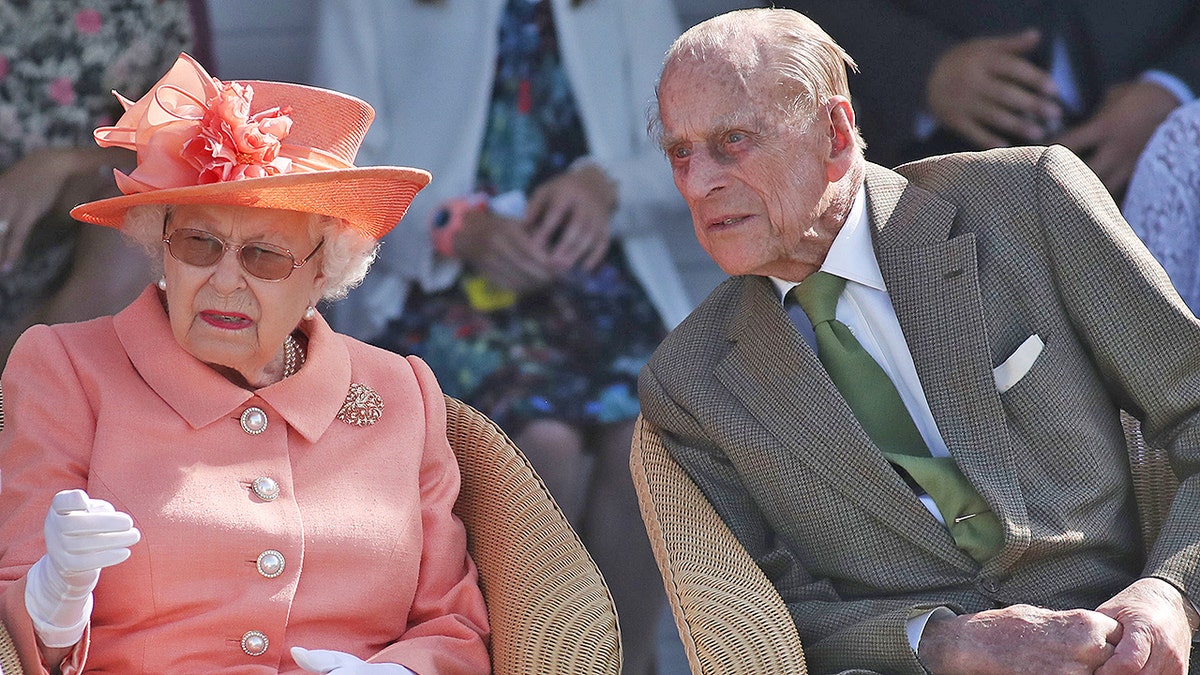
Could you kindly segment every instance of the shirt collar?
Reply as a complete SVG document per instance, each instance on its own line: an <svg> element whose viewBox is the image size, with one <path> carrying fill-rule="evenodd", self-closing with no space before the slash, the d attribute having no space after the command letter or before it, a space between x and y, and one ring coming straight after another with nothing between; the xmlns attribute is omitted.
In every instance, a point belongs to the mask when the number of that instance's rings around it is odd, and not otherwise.
<svg viewBox="0 0 1200 675"><path fill-rule="evenodd" d="M880 291L886 290L883 278L873 249L869 218L866 208L865 186L860 186L845 222L832 244L822 265L821 270ZM774 277L769 277L782 299L799 283Z"/></svg>

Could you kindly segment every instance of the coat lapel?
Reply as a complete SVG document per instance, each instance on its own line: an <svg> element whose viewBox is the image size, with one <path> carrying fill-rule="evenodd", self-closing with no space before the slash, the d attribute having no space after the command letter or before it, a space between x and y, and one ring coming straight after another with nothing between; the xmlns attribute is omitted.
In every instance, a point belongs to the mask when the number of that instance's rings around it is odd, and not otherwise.
<svg viewBox="0 0 1200 675"><path fill-rule="evenodd" d="M974 562L955 546L947 531L931 516L866 435L808 344L803 340L787 316L770 281L760 277L744 277L742 302L738 302L730 332L733 347L717 367L715 376L745 407L756 423L772 434L785 454L778 461L803 463L830 485L858 504L874 522L886 524L921 548L964 570L973 570ZM864 542L871 534L863 531Z"/></svg>
<svg viewBox="0 0 1200 675"><path fill-rule="evenodd" d="M980 288L974 235L967 233L950 238L956 207L885 169L869 164L866 182L873 241L880 269L939 431L960 467L1006 525L1006 548L986 565L985 571L1006 568L1023 554L1029 543L1029 522L1013 461L1005 413L995 387Z"/></svg>

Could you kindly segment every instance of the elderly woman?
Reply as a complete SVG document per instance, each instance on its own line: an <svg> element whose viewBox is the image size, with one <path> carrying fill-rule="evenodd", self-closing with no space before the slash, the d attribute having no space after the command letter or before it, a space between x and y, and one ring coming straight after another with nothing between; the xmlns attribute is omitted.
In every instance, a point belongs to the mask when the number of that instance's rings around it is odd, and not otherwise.
<svg viewBox="0 0 1200 675"><path fill-rule="evenodd" d="M457 464L446 439L443 395L431 372L420 360L387 353L333 332L314 307L323 299L336 299L361 280L374 256L377 240L395 224L430 176L419 169L353 166L352 160L374 113L363 101L330 91L282 83L221 83L183 54L168 74L112 126L96 130L97 142L137 150L137 170L115 176L124 196L78 206L71 214L81 221L116 227L151 247L163 278L115 316L77 324L33 327L19 339L2 376L9 424L0 437L0 616L18 644L25 672L186 673L435 673L488 672L487 616L461 523L451 512L459 487Z"/></svg>

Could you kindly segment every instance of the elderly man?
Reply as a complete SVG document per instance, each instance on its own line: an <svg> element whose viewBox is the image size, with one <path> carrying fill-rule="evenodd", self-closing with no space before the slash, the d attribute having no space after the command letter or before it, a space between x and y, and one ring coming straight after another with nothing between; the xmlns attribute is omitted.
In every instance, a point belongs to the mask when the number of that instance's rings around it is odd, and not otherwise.
<svg viewBox="0 0 1200 675"><path fill-rule="evenodd" d="M721 15L684 33L667 55L657 95L661 141L703 247L731 277L667 338L641 374L643 415L662 430L668 446L789 604L814 672L856 667L890 672L1185 673L1197 617L1187 595L1199 587L1200 521L1194 514L1200 491L1200 331L1164 274L1126 225L1101 182L1065 148L1020 148L938 157L889 170L865 161L846 82L847 55L819 26L792 10L755 9ZM1141 550L1119 410L1140 416L1150 441L1166 445L1183 485L1153 551Z"/></svg>

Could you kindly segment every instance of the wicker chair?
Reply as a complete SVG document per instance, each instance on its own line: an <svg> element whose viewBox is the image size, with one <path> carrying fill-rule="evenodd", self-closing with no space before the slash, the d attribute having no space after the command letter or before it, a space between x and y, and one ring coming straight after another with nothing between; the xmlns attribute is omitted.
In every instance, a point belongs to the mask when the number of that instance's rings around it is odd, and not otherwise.
<svg viewBox="0 0 1200 675"><path fill-rule="evenodd" d="M658 431L639 417L635 430L631 453L631 469L643 517L690 666L693 674L740 673L806 673L801 643L790 616L777 592L719 517L701 491L666 450ZM1122 412L1136 499L1145 547L1149 551L1169 510L1178 484L1163 450L1146 446L1136 419Z"/></svg>
<svg viewBox="0 0 1200 675"><path fill-rule="evenodd" d="M572 673L593 674L620 673L622 656L615 607L603 578L577 536L522 453L494 423L476 409L447 396L448 437L458 459L462 476L461 491L455 510L467 527L469 550L478 567L492 630L491 649L494 673L501 675L521 673ZM0 624L0 675L17 675L22 672L8 634ZM0 429L3 422L0 406Z"/></svg>

